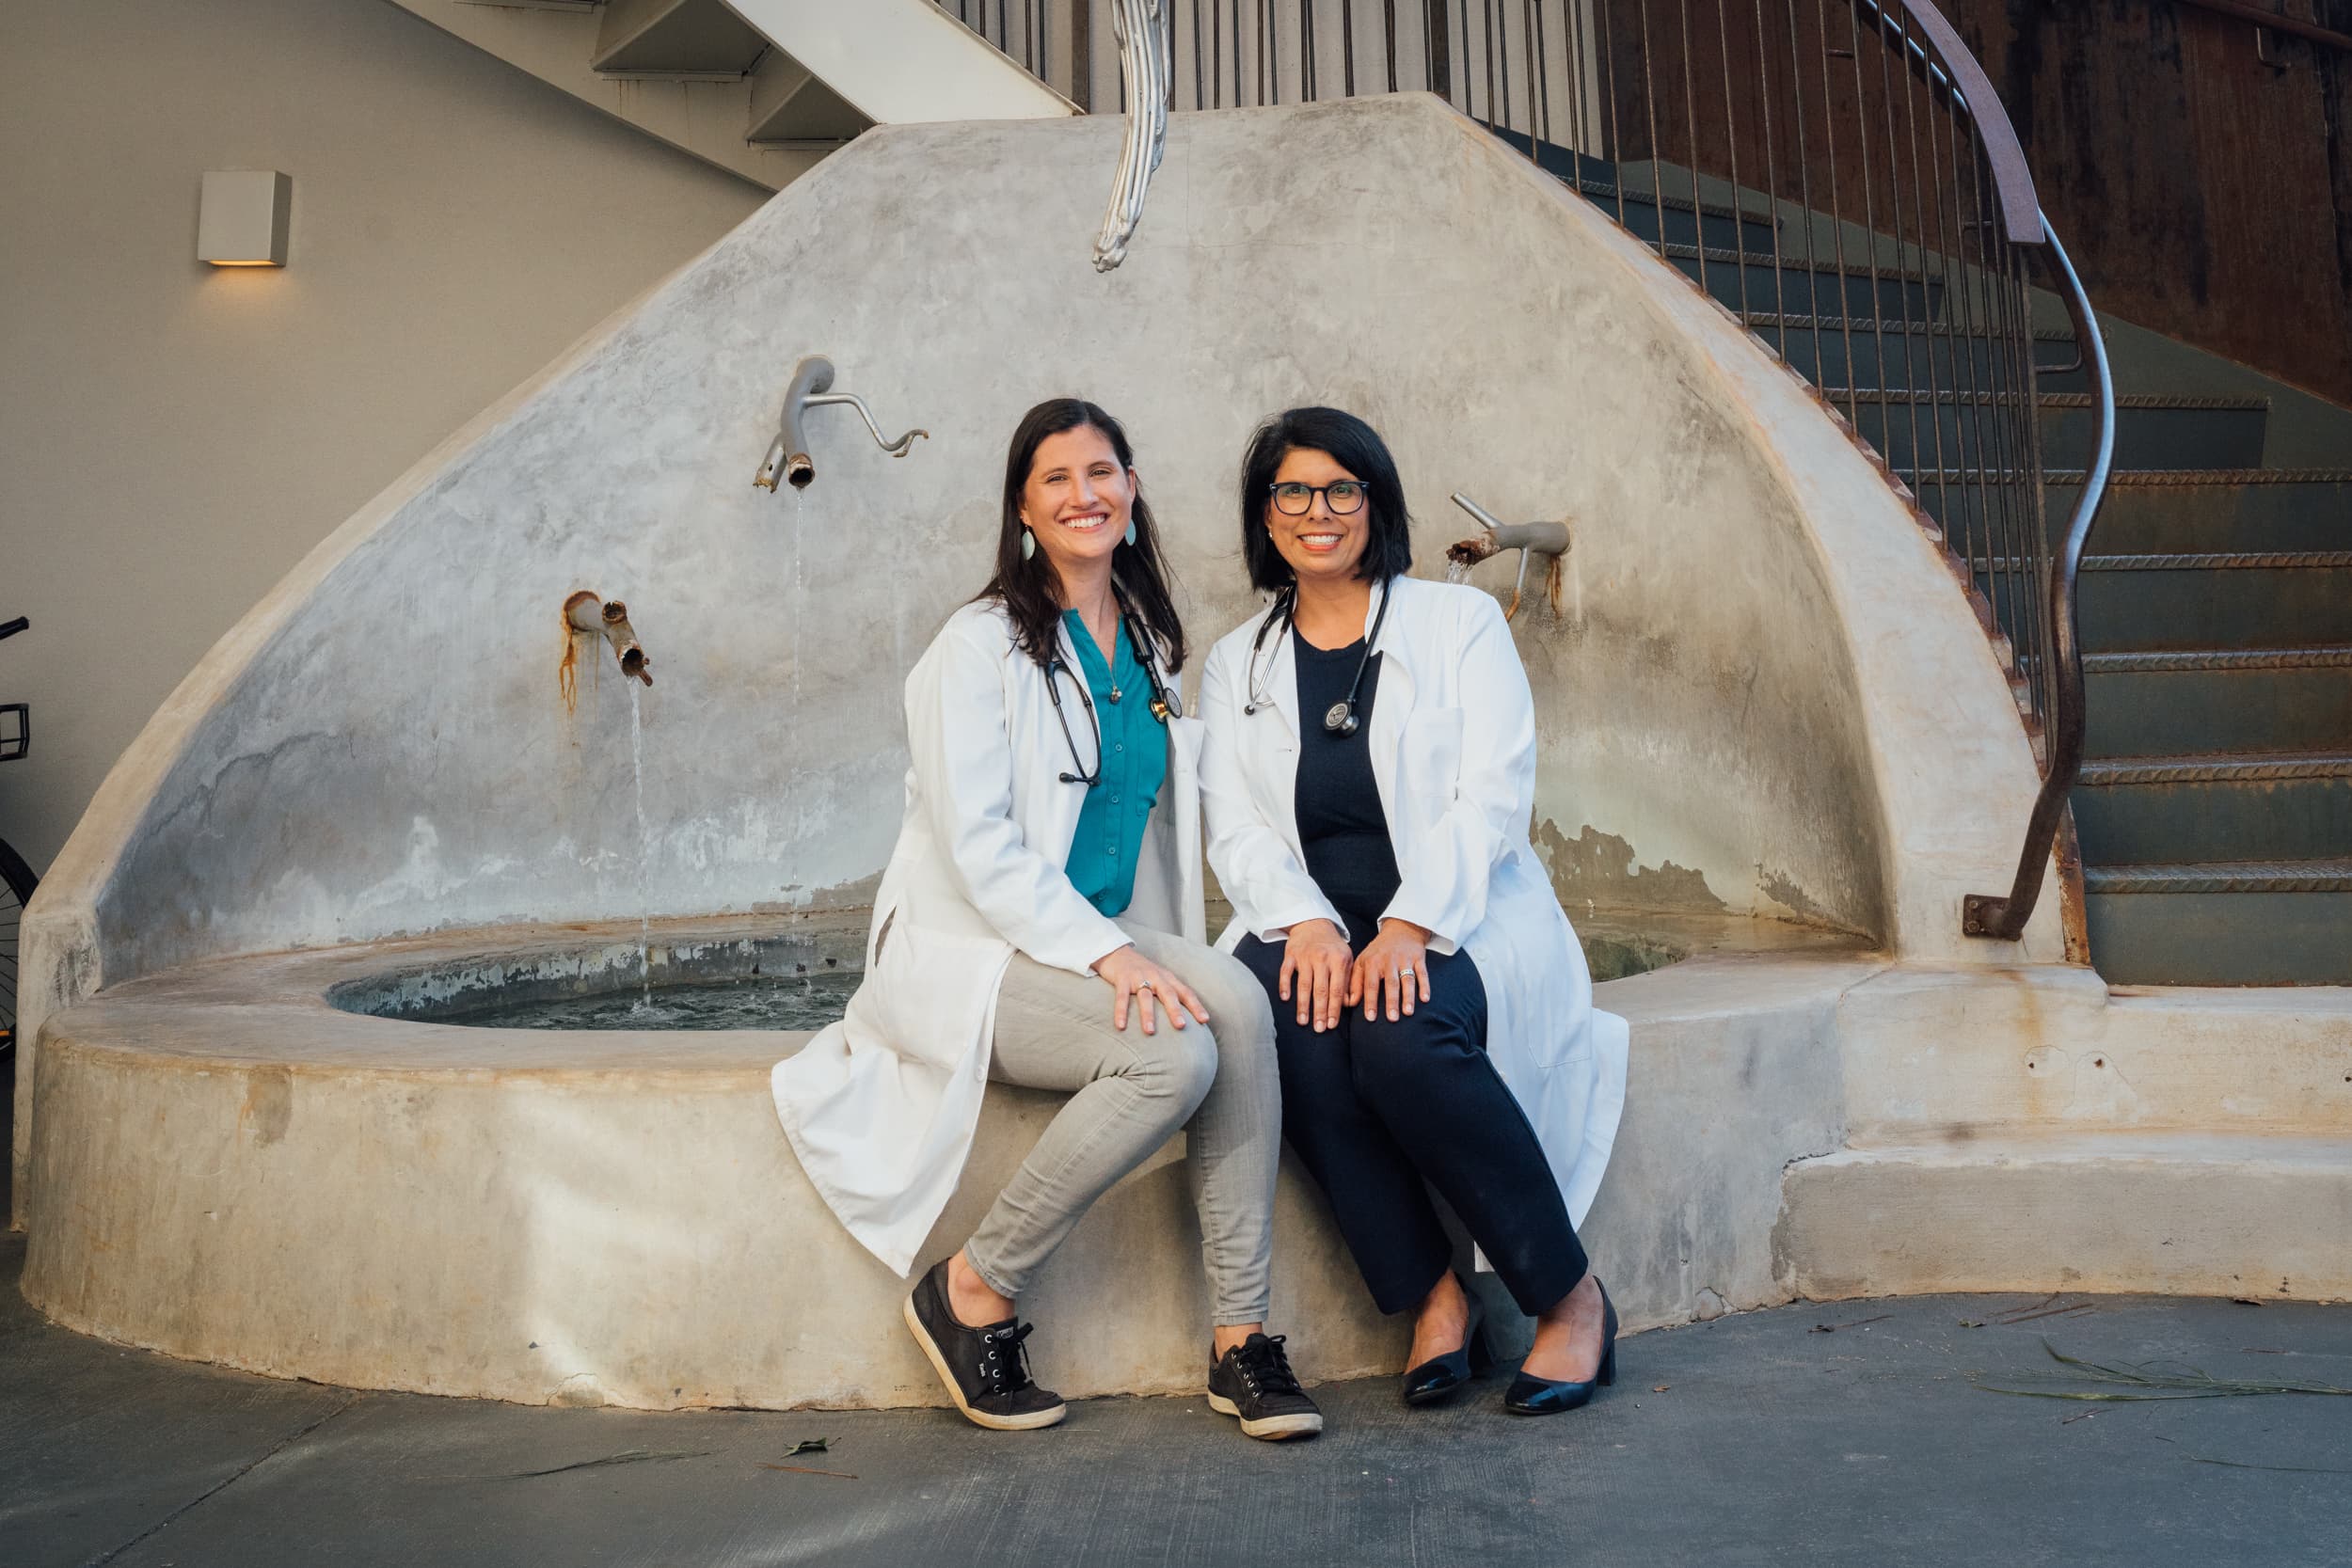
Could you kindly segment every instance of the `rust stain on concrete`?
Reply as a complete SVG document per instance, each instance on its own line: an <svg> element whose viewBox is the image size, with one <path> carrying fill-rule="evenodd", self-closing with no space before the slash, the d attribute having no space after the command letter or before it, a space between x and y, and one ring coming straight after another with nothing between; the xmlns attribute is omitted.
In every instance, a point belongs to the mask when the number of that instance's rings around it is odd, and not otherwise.
<svg viewBox="0 0 2352 1568"><path fill-rule="evenodd" d="M284 1136L292 1118L292 1070L279 1066L255 1069L248 1076L246 1092L239 1113L240 1128L252 1131L256 1146L265 1148L278 1142Z"/></svg>
<svg viewBox="0 0 2352 1568"><path fill-rule="evenodd" d="M1560 898L1571 906L1585 902L1612 907L1724 912L1729 907L1708 888L1702 873L1666 862L1656 867L1641 867L1629 842L1585 825L1574 840L1567 839L1553 820L1546 819L1538 823L1534 841Z"/></svg>

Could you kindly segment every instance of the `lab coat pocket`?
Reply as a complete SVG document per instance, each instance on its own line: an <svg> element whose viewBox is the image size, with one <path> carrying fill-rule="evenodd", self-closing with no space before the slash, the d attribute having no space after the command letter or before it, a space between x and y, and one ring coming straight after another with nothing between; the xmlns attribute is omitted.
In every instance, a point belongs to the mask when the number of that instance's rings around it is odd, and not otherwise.
<svg viewBox="0 0 2352 1568"><path fill-rule="evenodd" d="M913 925L903 908L891 913L868 972L844 1016L856 1040L886 1048L904 1060L951 1074L967 1066L978 1045L1010 948L1003 940Z"/></svg>
<svg viewBox="0 0 2352 1568"><path fill-rule="evenodd" d="M1404 795L1423 823L1443 814L1454 799L1460 771L1464 714L1458 706L1416 707L1406 719L1402 731L1398 774Z"/></svg>

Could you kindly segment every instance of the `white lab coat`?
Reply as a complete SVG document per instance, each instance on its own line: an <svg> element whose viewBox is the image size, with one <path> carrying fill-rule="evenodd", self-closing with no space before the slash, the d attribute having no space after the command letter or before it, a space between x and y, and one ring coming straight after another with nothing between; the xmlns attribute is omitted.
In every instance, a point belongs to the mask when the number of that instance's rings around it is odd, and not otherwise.
<svg viewBox="0 0 2352 1568"><path fill-rule="evenodd" d="M1429 929L1432 953L1470 952L1487 991L1487 1054L1535 1128L1574 1224L1581 1224L1599 1185L1623 1109L1629 1034L1624 1019L1594 1008L1588 965L1529 838L1537 765L1532 691L1504 618L1492 597L1476 589L1399 577L1375 650L1383 657L1368 734L1371 761L1403 881L1386 913ZM1280 626L1267 635L1250 689L1251 642L1268 610L1218 641L1205 662L1200 712L1207 729L1200 779L1209 832L1208 858L1236 912L1217 944L1230 952L1247 933L1273 942L1291 924L1320 917L1345 926L1306 871L1295 811L1300 719L1291 637Z"/></svg>
<svg viewBox="0 0 2352 1568"><path fill-rule="evenodd" d="M1129 939L1079 894L1063 870L1087 790L1058 776L1075 769L1041 667L1013 645L1011 622L1000 605L977 602L956 611L910 673L904 690L911 758L900 834L877 893L863 979L843 1018L771 1070L771 1089L781 1124L811 1181L850 1234L903 1276L956 1186L973 1140L988 1072L997 989L1016 948L1040 963L1082 974ZM1145 839L1127 921L1203 942L1197 770L1201 724L1171 715L1167 772ZM1089 770L1096 734L1078 695L1084 677L1066 673L1059 680L1072 733ZM1066 629L1060 634L1069 673L1083 670Z"/></svg>

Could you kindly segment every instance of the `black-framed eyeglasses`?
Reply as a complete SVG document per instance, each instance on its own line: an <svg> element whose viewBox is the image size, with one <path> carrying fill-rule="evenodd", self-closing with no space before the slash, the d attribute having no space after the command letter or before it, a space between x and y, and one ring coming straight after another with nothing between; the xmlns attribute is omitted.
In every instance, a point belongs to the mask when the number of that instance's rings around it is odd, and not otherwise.
<svg viewBox="0 0 2352 1568"><path fill-rule="evenodd" d="M1344 480L1319 486L1293 482L1276 482L1268 486L1276 510L1286 515L1305 515L1311 510L1314 499L1318 494L1324 498L1327 510L1334 515L1351 515L1362 509L1368 497L1368 487L1363 481Z"/></svg>

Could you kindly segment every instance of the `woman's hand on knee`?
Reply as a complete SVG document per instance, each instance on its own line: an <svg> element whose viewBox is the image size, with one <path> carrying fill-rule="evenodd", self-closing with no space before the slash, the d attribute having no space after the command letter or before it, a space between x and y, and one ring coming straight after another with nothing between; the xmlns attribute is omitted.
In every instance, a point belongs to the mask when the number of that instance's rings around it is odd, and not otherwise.
<svg viewBox="0 0 2352 1568"><path fill-rule="evenodd" d="M1349 976L1346 1002L1350 1007L1361 1002L1365 1021L1373 1022L1385 1002L1385 1017L1391 1022L1412 1014L1417 1001L1429 1001L1427 930L1404 920L1383 919L1377 935L1356 958Z"/></svg>
<svg viewBox="0 0 2352 1568"><path fill-rule="evenodd" d="M1117 949L1095 963L1094 970L1114 990L1113 1020L1116 1030L1125 1031L1132 1004L1140 1016L1142 1031L1146 1036L1157 1033L1152 1003L1155 997L1176 1029L1187 1027L1186 1013L1204 1025L1211 1022L1204 1006L1189 987L1171 972L1143 956L1133 944Z"/></svg>
<svg viewBox="0 0 2352 1568"><path fill-rule="evenodd" d="M1336 1026L1345 1003L1348 974L1352 955L1344 933L1331 921L1319 919L1298 923L1289 928L1279 980L1279 997L1285 1001L1295 1001L1296 1022L1319 1033Z"/></svg>

